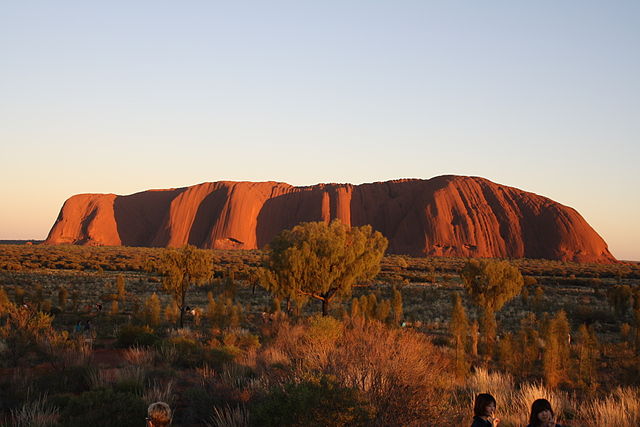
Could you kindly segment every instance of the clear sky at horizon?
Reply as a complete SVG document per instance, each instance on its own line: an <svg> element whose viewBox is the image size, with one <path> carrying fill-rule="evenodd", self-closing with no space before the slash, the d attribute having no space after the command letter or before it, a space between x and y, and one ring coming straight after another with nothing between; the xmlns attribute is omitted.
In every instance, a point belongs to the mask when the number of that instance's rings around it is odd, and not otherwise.
<svg viewBox="0 0 640 427"><path fill-rule="evenodd" d="M429 178L444 174L474 175L543 195L578 210L607 243L616 258L640 260L640 166L640 1L562 1L516 2L494 1L324 1L154 2L16 1L0 2L0 201L0 239L44 239L65 200L75 193L129 194L147 189L177 187L218 180L281 181L300 186L330 182L360 183L402 178Z"/></svg>

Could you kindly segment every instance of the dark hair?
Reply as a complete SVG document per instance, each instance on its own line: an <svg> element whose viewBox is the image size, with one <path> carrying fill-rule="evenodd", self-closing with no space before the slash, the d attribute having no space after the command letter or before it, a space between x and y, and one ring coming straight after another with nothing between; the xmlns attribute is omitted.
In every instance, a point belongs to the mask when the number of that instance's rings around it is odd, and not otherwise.
<svg viewBox="0 0 640 427"><path fill-rule="evenodd" d="M490 394L486 393L482 393L477 395L475 400L474 407L474 415L479 417L486 416L486 407L492 403L495 405L497 405L495 398Z"/></svg>
<svg viewBox="0 0 640 427"><path fill-rule="evenodd" d="M530 425L535 426L539 425L540 421L538 418L538 414L548 409L554 417L555 415L549 401L545 399L538 399L533 402L531 409L531 412L529 422Z"/></svg>

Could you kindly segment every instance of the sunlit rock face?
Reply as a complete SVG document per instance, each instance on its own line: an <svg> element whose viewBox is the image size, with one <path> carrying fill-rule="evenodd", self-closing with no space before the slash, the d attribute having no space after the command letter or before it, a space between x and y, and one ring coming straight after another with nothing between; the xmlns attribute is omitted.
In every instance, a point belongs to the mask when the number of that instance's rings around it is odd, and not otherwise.
<svg viewBox="0 0 640 427"><path fill-rule="evenodd" d="M399 180L358 185L344 184L322 184L306 187L295 187L285 183L269 182L212 182L177 189L151 190L125 196L110 194L82 194L71 197L64 204L45 243L54 244L107 245L178 247L188 243L203 248L234 249L252 249L265 247L278 232L302 222L339 220L354 226L369 224L389 238L389 252L397 254L475 257L541 258L583 262L616 262L605 242L575 210L542 196L494 183L483 178L447 175L425 180Z"/></svg>

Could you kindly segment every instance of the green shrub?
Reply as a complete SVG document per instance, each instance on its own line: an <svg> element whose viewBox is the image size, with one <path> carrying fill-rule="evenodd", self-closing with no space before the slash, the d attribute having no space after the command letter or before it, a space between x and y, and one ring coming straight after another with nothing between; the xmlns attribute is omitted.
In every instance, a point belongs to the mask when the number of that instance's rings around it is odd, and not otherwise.
<svg viewBox="0 0 640 427"><path fill-rule="evenodd" d="M241 350L236 347L230 346L223 346L218 348L210 349L207 353L207 362L213 369L219 370L225 365L233 361L237 355L241 354Z"/></svg>
<svg viewBox="0 0 640 427"><path fill-rule="evenodd" d="M46 392L52 395L58 393L68 392L77 393L87 390L89 387L87 380L88 368L83 366L71 366L62 371L58 371L50 372L36 378L33 384L34 388L42 392Z"/></svg>
<svg viewBox="0 0 640 427"><path fill-rule="evenodd" d="M334 381L324 376L320 381L310 381L294 384L288 384L282 389L274 389L251 409L251 425L262 426L361 426L370 425L373 420L372 409L364 401L355 389L341 387Z"/></svg>
<svg viewBox="0 0 640 427"><path fill-rule="evenodd" d="M190 403L183 413L183 419L179 420L175 419L174 422L180 421L187 425L195 425L200 424L211 416L211 410L215 405L221 403L213 395L208 393L207 390L202 387L188 388L184 393L184 400Z"/></svg>
<svg viewBox="0 0 640 427"><path fill-rule="evenodd" d="M119 330L117 336L117 347L148 346L153 345L159 341L159 337L155 335L152 329L147 326L123 325Z"/></svg>
<svg viewBox="0 0 640 427"><path fill-rule="evenodd" d="M137 427L143 424L146 413L146 405L140 396L131 393L117 392L111 389L103 389L81 393L81 395L70 399L62 414L62 424L69 427L99 426L104 427Z"/></svg>
<svg viewBox="0 0 640 427"><path fill-rule="evenodd" d="M167 340L167 343L174 346L177 351L177 357L175 363L176 366L184 368L192 368L203 365L206 361L206 352L204 347L196 341L192 339L184 337L174 337Z"/></svg>

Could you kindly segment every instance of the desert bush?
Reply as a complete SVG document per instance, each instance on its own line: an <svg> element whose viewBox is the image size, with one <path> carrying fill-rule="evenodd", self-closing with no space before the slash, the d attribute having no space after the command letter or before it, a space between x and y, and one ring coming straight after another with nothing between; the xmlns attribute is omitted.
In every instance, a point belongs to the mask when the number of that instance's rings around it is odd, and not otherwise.
<svg viewBox="0 0 640 427"><path fill-rule="evenodd" d="M178 351L175 345L169 343L162 340L157 346L156 357L157 362L166 364L170 366L174 364L178 357Z"/></svg>
<svg viewBox="0 0 640 427"><path fill-rule="evenodd" d="M146 406L141 397L135 394L123 392L117 392L111 389L102 389L100 390L88 391L70 399L62 414L61 420L65 426L72 427L100 426L109 427L139 427L146 414Z"/></svg>
<svg viewBox="0 0 640 427"><path fill-rule="evenodd" d="M580 406L579 416L581 420L590 425L603 425L619 427L630 427L640 425L640 390L637 388L618 388L609 395L604 398L589 402Z"/></svg>
<svg viewBox="0 0 640 427"><path fill-rule="evenodd" d="M176 336L168 339L166 344L175 347L176 355L175 365L184 368L195 368L207 364L219 370L225 364L233 361L240 352L238 348L231 346L223 346L215 348L209 348L204 346L199 342L192 338Z"/></svg>
<svg viewBox="0 0 640 427"><path fill-rule="evenodd" d="M220 408L214 407L213 414L210 419L206 424L207 427L249 427L249 413L246 407L240 405L233 407L227 406Z"/></svg>
<svg viewBox="0 0 640 427"><path fill-rule="evenodd" d="M19 306L14 304L9 303L4 308L4 324L0 329L0 337L6 345L3 355L12 366L17 366L19 363L28 361L31 356L41 356L43 353L42 342L49 336L55 335L55 331L52 327L53 317L40 311L35 310L28 306L23 305Z"/></svg>
<svg viewBox="0 0 640 427"><path fill-rule="evenodd" d="M347 326L335 349L329 356L329 362L326 371L338 378L343 387L359 389L374 407L377 422L386 425L417 425L428 420L436 424L447 421L449 415L446 410L450 387L448 378L452 375L451 361L422 334L415 331L389 328L378 322L365 322L355 320Z"/></svg>
<svg viewBox="0 0 640 427"><path fill-rule="evenodd" d="M260 345L259 337L255 335L250 333L248 330L239 328L234 328L228 330L223 333L222 340L223 344L230 347L232 346L245 351L252 349L257 349Z"/></svg>
<svg viewBox="0 0 640 427"><path fill-rule="evenodd" d="M218 406L223 407L227 402L222 401L211 392L199 385L185 390L182 395L183 399L189 402L188 406L181 415L183 424L190 425L194 424L196 425L204 423L210 419L212 408Z"/></svg>
<svg viewBox="0 0 640 427"><path fill-rule="evenodd" d="M373 420L373 410L356 388L345 388L336 381L327 377L323 377L319 380L288 384L283 388L277 387L255 404L251 409L250 425L261 426L360 426L370 425Z"/></svg>
<svg viewBox="0 0 640 427"><path fill-rule="evenodd" d="M159 340L158 336L154 334L153 330L147 326L123 325L118 331L116 344L118 347L149 346L154 345Z"/></svg>
<svg viewBox="0 0 640 427"><path fill-rule="evenodd" d="M143 394L146 375L145 369L140 366L126 366L126 367L119 369L116 376L116 381L112 386L113 390L117 392L123 392L135 394L140 396Z"/></svg>
<svg viewBox="0 0 640 427"><path fill-rule="evenodd" d="M38 397L33 400L28 400L19 408L11 410L11 425L15 427L44 427L57 425L58 415L58 408L48 403L46 394Z"/></svg>
<svg viewBox="0 0 640 427"><path fill-rule="evenodd" d="M147 388L146 388L142 397L146 405L152 404L151 403L160 401L172 405L174 400L174 384L175 384L173 380L170 380L163 383L157 381L153 381L149 383Z"/></svg>
<svg viewBox="0 0 640 427"><path fill-rule="evenodd" d="M118 369L106 369L90 368L87 373L87 381L91 389L105 389L110 387L116 382L118 373Z"/></svg>
<svg viewBox="0 0 640 427"><path fill-rule="evenodd" d="M128 348L124 351L124 356L125 360L132 365L139 366L147 366L151 365L154 360L156 352L152 348L139 346L140 345L135 345Z"/></svg>
<svg viewBox="0 0 640 427"><path fill-rule="evenodd" d="M77 393L87 390L90 386L88 379L88 373L91 369L83 365L81 366L72 366L68 367L63 370L57 370L44 373L36 376L30 380L30 386L42 392L47 392L50 396L56 393L69 392Z"/></svg>
<svg viewBox="0 0 640 427"><path fill-rule="evenodd" d="M222 367L219 378L220 382L227 387L239 389L247 386L253 377L253 373L250 368L234 363L227 363Z"/></svg>

